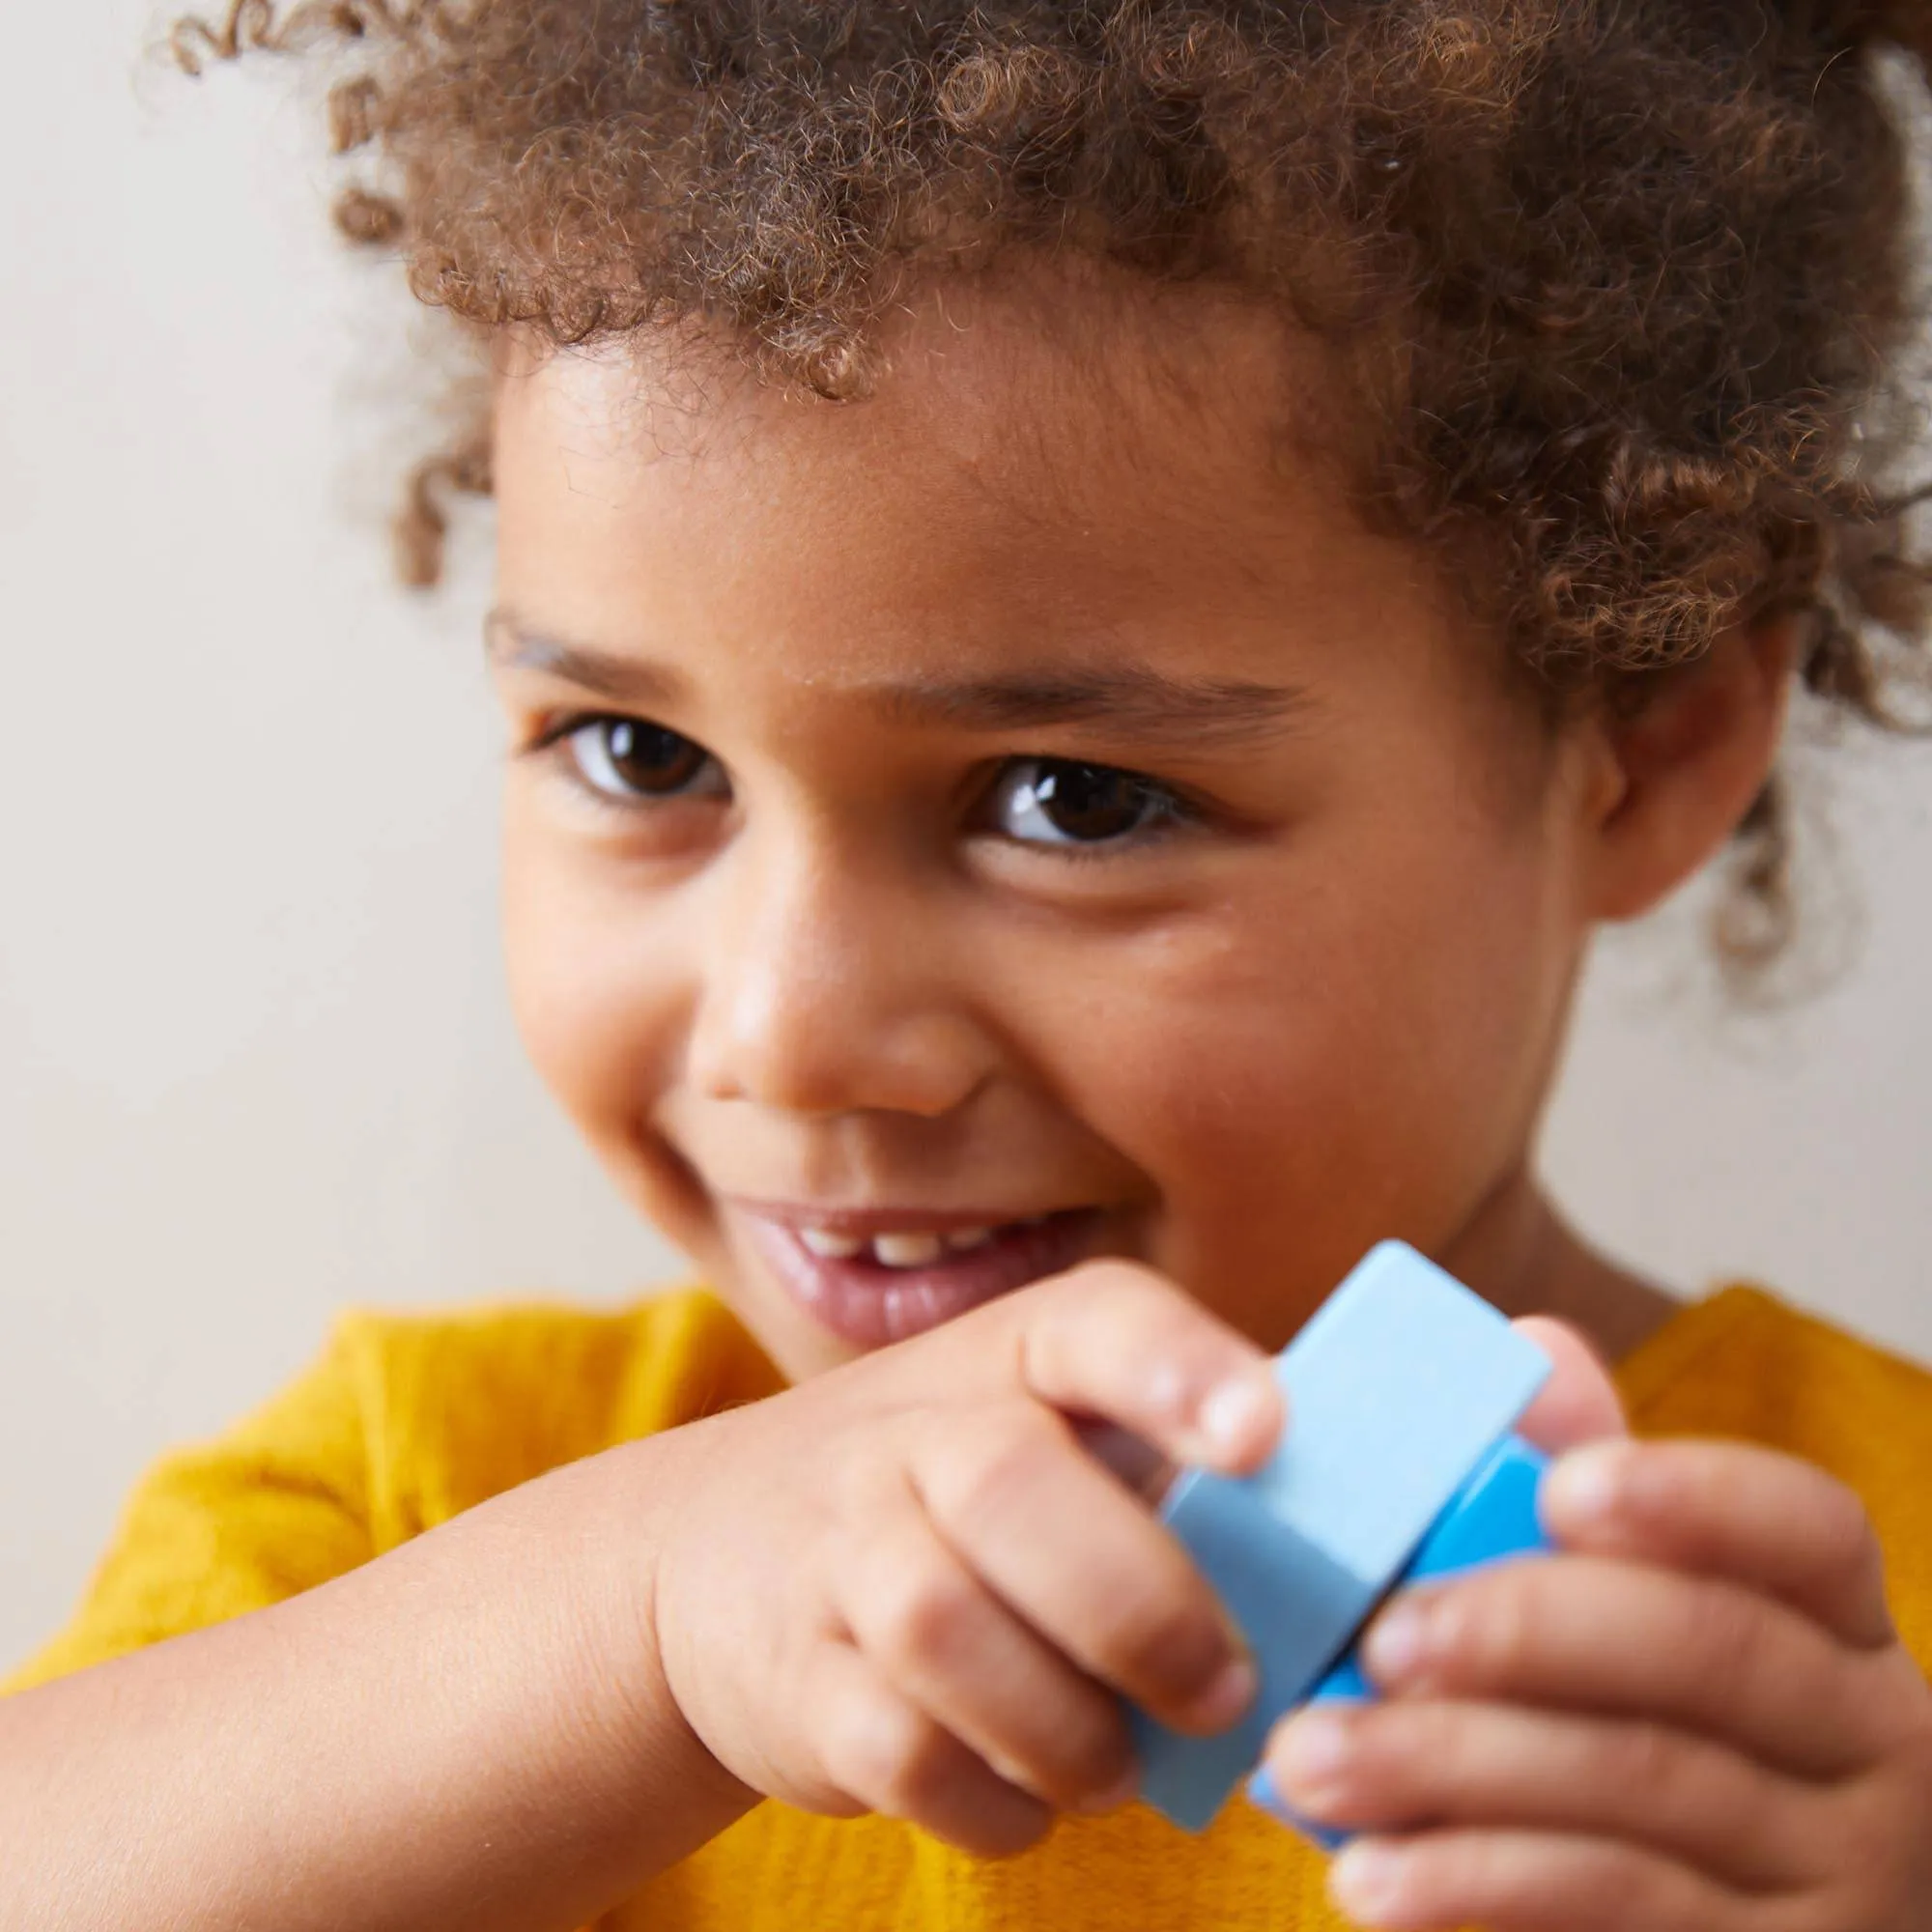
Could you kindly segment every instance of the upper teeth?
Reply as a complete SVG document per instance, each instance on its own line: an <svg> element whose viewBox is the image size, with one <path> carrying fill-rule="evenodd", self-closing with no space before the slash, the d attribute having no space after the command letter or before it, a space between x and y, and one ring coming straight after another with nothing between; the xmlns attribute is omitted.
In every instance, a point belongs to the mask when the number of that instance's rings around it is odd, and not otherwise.
<svg viewBox="0 0 1932 1932"><path fill-rule="evenodd" d="M864 1237L852 1236L814 1227L803 1227L798 1232L803 1244L813 1254L821 1257L844 1259L858 1255L869 1244Z"/></svg>
<svg viewBox="0 0 1932 1932"><path fill-rule="evenodd" d="M871 1238L875 1259L882 1264L894 1267L910 1267L930 1264L945 1251L945 1244L939 1234L923 1231L880 1233Z"/></svg>
<svg viewBox="0 0 1932 1932"><path fill-rule="evenodd" d="M883 1232L867 1238L823 1228L807 1226L798 1229L799 1238L810 1253L823 1258L851 1259L868 1250L882 1265L904 1268L928 1265L949 1249L956 1252L974 1248L991 1239L995 1231L989 1226L972 1226L942 1233L918 1230Z"/></svg>

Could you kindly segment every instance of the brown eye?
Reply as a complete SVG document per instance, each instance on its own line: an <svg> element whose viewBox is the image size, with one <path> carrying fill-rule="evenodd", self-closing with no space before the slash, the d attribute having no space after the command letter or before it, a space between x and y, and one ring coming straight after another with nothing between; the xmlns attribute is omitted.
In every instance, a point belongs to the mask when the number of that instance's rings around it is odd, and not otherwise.
<svg viewBox="0 0 1932 1932"><path fill-rule="evenodd" d="M1020 842L1089 845L1122 840L1182 816L1178 801L1156 781L1121 768L1061 759L1021 759L1009 766L994 788L991 814L1002 832Z"/></svg>
<svg viewBox="0 0 1932 1932"><path fill-rule="evenodd" d="M675 731L644 720L623 717L605 717L585 721L569 733L566 742L582 781L598 793L614 799L706 795L724 791L723 775L712 756L701 746Z"/></svg>

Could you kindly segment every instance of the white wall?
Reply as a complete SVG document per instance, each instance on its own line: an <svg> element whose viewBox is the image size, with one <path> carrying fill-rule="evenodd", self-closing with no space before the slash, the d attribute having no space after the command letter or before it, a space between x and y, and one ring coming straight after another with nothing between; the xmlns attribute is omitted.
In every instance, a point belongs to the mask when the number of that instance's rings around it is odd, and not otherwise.
<svg viewBox="0 0 1932 1932"><path fill-rule="evenodd" d="M390 587L381 527L390 479L410 445L395 295L327 238L315 115L269 74L220 73L196 89L138 59L150 0L93 0L13 22L0 77L0 575L6 639L0 732L0 1662L17 1656L60 1619L138 1468L165 1442L218 1427L298 1367L343 1301L433 1302L544 1289L611 1296L676 1265L614 1201L526 1072L508 1028L496 953L492 805L496 742L473 635L484 593L480 533L445 597L412 601ZM1921 962L1932 950L1932 750L1888 773L1875 817L1845 816L1872 911L1862 963L1828 997L1771 1025L1727 1022L1697 993L1656 994L1696 952L1669 936L1620 949L1593 987L1550 1138L1551 1165L1583 1221L1687 1289L1724 1269L1754 1271L1874 1332L1931 1356L1932 1008Z"/></svg>

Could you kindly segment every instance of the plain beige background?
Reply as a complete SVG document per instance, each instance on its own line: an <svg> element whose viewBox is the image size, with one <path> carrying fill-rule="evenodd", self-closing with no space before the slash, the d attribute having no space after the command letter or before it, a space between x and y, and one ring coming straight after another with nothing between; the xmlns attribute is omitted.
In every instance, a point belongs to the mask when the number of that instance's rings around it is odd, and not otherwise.
<svg viewBox="0 0 1932 1932"><path fill-rule="evenodd" d="M149 0L90 0L13 20L0 77L0 568L6 634L0 793L0 1662L21 1654L65 1614L140 1466L165 1443L214 1429L270 1392L316 1350L332 1309L549 1293L615 1297L675 1271L677 1262L618 1206L526 1071L508 1026L496 952L492 795L497 745L474 636L486 593L486 526L471 526L450 590L423 601L390 586L382 525L392 476L429 426L410 415L412 318L385 275L347 259L327 235L318 116L270 71L185 84L138 53L156 19ZM1816 901L1820 951L1857 951L1831 991L1771 1020L1727 1014L1702 966L1690 912L1617 940L1598 965L1548 1141L1548 1164L1581 1222L1685 1292L1750 1272L1868 1332L1932 1357L1932 747L1871 759L1852 749L1823 791L1856 892Z"/></svg>

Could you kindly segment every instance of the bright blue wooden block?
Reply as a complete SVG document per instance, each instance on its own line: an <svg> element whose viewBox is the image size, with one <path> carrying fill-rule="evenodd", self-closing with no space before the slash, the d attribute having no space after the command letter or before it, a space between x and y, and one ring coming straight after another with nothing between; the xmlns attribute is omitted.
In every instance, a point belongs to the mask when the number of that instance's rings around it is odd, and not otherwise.
<svg viewBox="0 0 1932 1932"><path fill-rule="evenodd" d="M1504 1558L1547 1551L1552 1547L1542 1528L1537 1506L1538 1491L1548 1458L1518 1436L1511 1435L1495 1446L1437 1520L1398 1580L1398 1586L1463 1573ZM1337 1850L1353 1834L1296 1815L1281 1801L1264 1770L1250 1779L1249 1796L1258 1804L1326 1849ZM1362 1669L1354 1646L1313 1689L1305 1702L1372 1700L1378 1694Z"/></svg>
<svg viewBox="0 0 1932 1932"><path fill-rule="evenodd" d="M1160 1513L1220 1596L1253 1650L1262 1679L1261 1695L1242 1722L1211 1739L1185 1737L1129 1709L1146 1800L1190 1831L1204 1828L1257 1760L1268 1730L1330 1667L1408 1561L1465 1478L1514 1423L1548 1373L1549 1362L1491 1306L1402 1242L1383 1242L1369 1254L1276 1360L1276 1373L1290 1402L1290 1422L1281 1445L1264 1468L1242 1480L1191 1469L1173 1485Z"/></svg>

